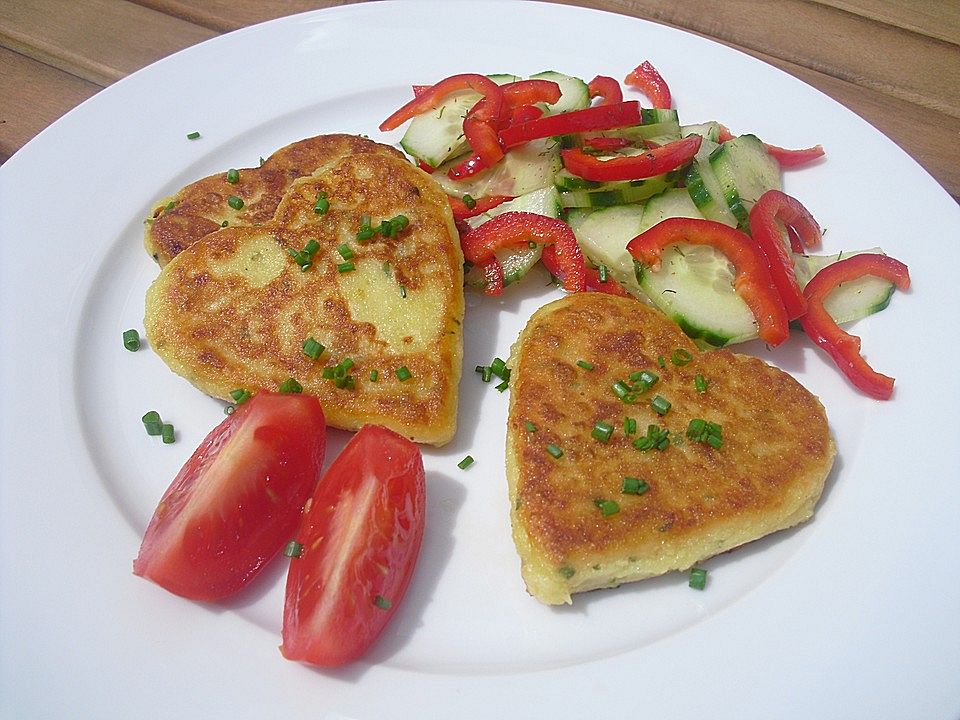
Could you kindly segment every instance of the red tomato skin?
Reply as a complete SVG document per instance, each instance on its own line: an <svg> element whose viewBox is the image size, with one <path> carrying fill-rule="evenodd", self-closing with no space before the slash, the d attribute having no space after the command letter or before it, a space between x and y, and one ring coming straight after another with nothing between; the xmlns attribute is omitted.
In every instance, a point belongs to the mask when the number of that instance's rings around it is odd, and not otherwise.
<svg viewBox="0 0 960 720"><path fill-rule="evenodd" d="M318 399L309 396L258 392L211 431L192 455L162 497L144 535L139 554L133 565L134 573L152 581L171 592L193 600L215 602L231 596L248 584L294 535L304 504L314 490L322 469L326 447L325 418Z"/></svg>
<svg viewBox="0 0 960 720"><path fill-rule="evenodd" d="M300 557L291 559L287 578L281 652L288 659L324 667L342 666L361 657L379 636L399 606L414 571L423 536L425 520L425 481L422 457L416 445L398 434L377 425L365 425L349 442L324 475L306 508L296 539L303 545Z"/></svg>

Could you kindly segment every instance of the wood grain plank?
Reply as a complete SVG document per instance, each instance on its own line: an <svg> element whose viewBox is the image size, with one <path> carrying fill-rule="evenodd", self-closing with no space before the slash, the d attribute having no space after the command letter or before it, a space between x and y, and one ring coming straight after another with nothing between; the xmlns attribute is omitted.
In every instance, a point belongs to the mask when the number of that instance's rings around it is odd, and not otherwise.
<svg viewBox="0 0 960 720"><path fill-rule="evenodd" d="M245 2L239 3L234 0L133 0L141 5L219 32L226 32L269 20L311 10L355 3L364 0L262 0L258 2Z"/></svg>
<svg viewBox="0 0 960 720"><path fill-rule="evenodd" d="M811 0L814 2L832 7L894 26L954 44L960 43L960 2L943 0L911 0L907 2L900 0Z"/></svg>
<svg viewBox="0 0 960 720"><path fill-rule="evenodd" d="M55 0L18 0L0 3L0 45L102 86L107 85L167 55L217 35L213 31L132 3L115 0L72 0L66 3Z"/></svg>
<svg viewBox="0 0 960 720"><path fill-rule="evenodd" d="M805 0L702 0L696 3L666 3L661 0L604 0L599 5L606 9L632 16L655 20L740 47L766 54L827 75L882 92L905 101L960 118L960 53L953 44ZM569 4L597 6L598 2L560 0Z"/></svg>
<svg viewBox="0 0 960 720"><path fill-rule="evenodd" d="M0 107L0 162L5 161L31 139L64 114L100 90L99 86L10 50L0 48Z"/></svg>

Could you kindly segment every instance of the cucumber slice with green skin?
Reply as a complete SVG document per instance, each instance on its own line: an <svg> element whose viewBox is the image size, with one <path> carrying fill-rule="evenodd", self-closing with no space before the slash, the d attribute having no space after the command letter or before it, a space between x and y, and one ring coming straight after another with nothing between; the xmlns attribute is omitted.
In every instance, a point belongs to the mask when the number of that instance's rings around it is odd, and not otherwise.
<svg viewBox="0 0 960 720"><path fill-rule="evenodd" d="M710 121L706 123L681 126L681 137L685 138L691 135L698 135L715 143L719 143L720 131L720 124L715 121Z"/></svg>
<svg viewBox="0 0 960 720"><path fill-rule="evenodd" d="M482 96L472 90L462 90L451 94L437 107L412 119L400 141L400 145L409 155L433 167L438 167L446 161L467 151L469 147L463 134L462 125L464 117ZM499 85L519 80L519 76L506 74L497 74L487 76Z"/></svg>
<svg viewBox="0 0 960 720"><path fill-rule="evenodd" d="M685 182L689 194L694 203L705 218L734 227L738 225L737 219L727 205L722 187L710 165L709 160L710 154L719 146L705 138L696 156L686 171Z"/></svg>
<svg viewBox="0 0 960 720"><path fill-rule="evenodd" d="M501 204L482 214L465 220L472 228L476 227L501 214L513 211L530 212L559 219L561 210L559 194L555 187L550 186L527 194ZM523 246L498 250L495 254L503 269L504 277L504 286L517 282L539 261L542 253L542 247L534 243L532 247ZM481 270L474 266L465 273L465 285L480 290L486 288L486 280Z"/></svg>
<svg viewBox="0 0 960 720"><path fill-rule="evenodd" d="M592 131L580 134L559 136L562 148L581 147L585 138L621 138L638 145L642 145L648 142L658 145L663 145L681 139L681 126L675 120L645 125L637 125L602 131Z"/></svg>
<svg viewBox="0 0 960 720"><path fill-rule="evenodd" d="M709 164L719 181L726 203L737 220L740 227L746 231L749 227L749 211L763 193L771 189L781 190L780 167L776 160L769 155L758 138L752 135L741 135L720 145L710 153Z"/></svg>
<svg viewBox="0 0 960 720"><path fill-rule="evenodd" d="M557 103L549 104L544 103L539 105L550 115L589 107L590 101L588 86L582 79L554 71L544 71L531 76L530 79L541 79L555 82L560 86L561 96Z"/></svg>
<svg viewBox="0 0 960 720"><path fill-rule="evenodd" d="M673 109L641 108L641 120L642 124L647 125L665 122L671 122L678 123L679 119L677 110Z"/></svg>
<svg viewBox="0 0 960 720"><path fill-rule="evenodd" d="M662 192L666 189L676 185L679 179L679 173L672 172L666 174L640 180L604 183L597 187L579 190L568 190L560 192L561 202L564 207L608 207L636 203L649 198Z"/></svg>
<svg viewBox="0 0 960 720"><path fill-rule="evenodd" d="M578 242L586 258L596 266L602 265L606 266L612 278L623 285L628 291L638 297L644 297L636 281L632 257L626 250L626 245L639 234L644 212L643 206L634 204L601 209L590 212L579 210L568 213L567 221L577 237Z"/></svg>
<svg viewBox="0 0 960 720"><path fill-rule="evenodd" d="M757 326L752 312L733 288L734 268L724 255L710 246L679 243L665 249L661 256L661 264L656 272L639 262L634 263L637 283L649 300L666 315L679 325L683 331L701 347L719 347L755 339L757 335Z"/></svg>
<svg viewBox="0 0 960 720"><path fill-rule="evenodd" d="M464 180L451 180L446 172L464 158L458 157L439 167L432 175L448 195L459 197L468 194L477 199L490 195L505 195L517 197L542 188L552 186L554 176L562 167L558 143L552 138L534 140L510 150L496 166Z"/></svg>
<svg viewBox="0 0 960 720"><path fill-rule="evenodd" d="M686 190L681 188L671 188L651 198L644 204L644 212L639 232L644 232L663 220L673 217L685 217L703 219L703 215L699 211Z"/></svg>
<svg viewBox="0 0 960 720"><path fill-rule="evenodd" d="M830 293L824 300L824 307L837 324L849 323L879 312L887 307L895 290L895 284L874 276L866 276L856 280L842 284ZM821 269L841 259L863 253L883 254L879 248L865 250L844 252L826 256L811 256L794 255L796 277L802 288Z"/></svg>

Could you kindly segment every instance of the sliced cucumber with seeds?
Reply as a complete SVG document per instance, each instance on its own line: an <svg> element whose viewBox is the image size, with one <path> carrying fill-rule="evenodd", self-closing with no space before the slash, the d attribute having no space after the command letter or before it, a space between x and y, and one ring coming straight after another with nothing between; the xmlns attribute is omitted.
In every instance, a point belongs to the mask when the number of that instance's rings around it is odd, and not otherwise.
<svg viewBox="0 0 960 720"><path fill-rule="evenodd" d="M561 201L564 207L608 207L636 203L651 197L677 184L680 174L675 171L666 174L640 180L611 182L598 184L594 186L577 190L565 190L560 193ZM573 183L569 178L563 177L561 183Z"/></svg>
<svg viewBox="0 0 960 720"><path fill-rule="evenodd" d="M895 284L875 276L865 276L856 280L841 284L824 299L824 307L834 320L839 324L849 323L883 310L887 307L895 290ZM804 256L794 255L796 276L802 288L821 269L844 258L863 253L884 254L878 247L866 250L843 252L827 256L819 255Z"/></svg>
<svg viewBox="0 0 960 720"><path fill-rule="evenodd" d="M666 248L662 253L660 266L656 272L639 262L635 263L636 280L638 285L653 304L680 326L682 330L700 346L720 347L757 338L757 326L752 312L733 288L734 268L724 255L710 246L679 243Z"/></svg>
<svg viewBox="0 0 960 720"><path fill-rule="evenodd" d="M685 217L703 219L703 217L685 189L679 188L672 188L652 197L645 203L643 216L639 232L644 232L663 220L673 217Z"/></svg>
<svg viewBox="0 0 960 720"><path fill-rule="evenodd" d="M541 104L547 114L554 114L587 108L590 104L588 85L582 79L554 71L544 71L531 76L530 79L541 79L556 82L561 89L561 96L557 103L549 104Z"/></svg>
<svg viewBox="0 0 960 720"><path fill-rule="evenodd" d="M769 155L758 138L752 135L741 135L720 145L710 153L709 164L719 181L726 202L741 228L748 229L749 211L763 193L771 189L781 189L780 167L776 160Z"/></svg>
<svg viewBox="0 0 960 720"><path fill-rule="evenodd" d="M633 265L633 258L626 250L626 244L640 233L644 209L642 205L633 204L606 208L593 211L573 210L568 215L567 220L574 232L585 256L596 266L605 265L613 279L625 286L628 291L639 297L644 297L636 281Z"/></svg>
<svg viewBox="0 0 960 720"><path fill-rule="evenodd" d="M506 195L517 197L541 188L552 186L554 174L562 168L558 144L552 137L535 140L513 149L493 168L481 172L465 180L451 180L446 172L464 158L456 158L441 166L432 174L447 194L459 197L468 194L476 198L492 195Z"/></svg>
<svg viewBox="0 0 960 720"><path fill-rule="evenodd" d="M685 184L692 200L705 218L734 227L739 223L727 205L722 187L710 165L709 158L712 152L718 147L717 143L704 139L697 154L685 173Z"/></svg>
<svg viewBox="0 0 960 720"><path fill-rule="evenodd" d="M501 214L513 211L529 212L559 219L561 208L558 190L551 186L527 194L501 204L480 215L467 219L467 223L472 227L476 227ZM532 246L522 246L497 250L495 254L503 269L504 279L504 286L517 282L539 261L542 253L542 247L534 243ZM481 270L472 266L465 275L465 285L482 291L486 286L486 280Z"/></svg>

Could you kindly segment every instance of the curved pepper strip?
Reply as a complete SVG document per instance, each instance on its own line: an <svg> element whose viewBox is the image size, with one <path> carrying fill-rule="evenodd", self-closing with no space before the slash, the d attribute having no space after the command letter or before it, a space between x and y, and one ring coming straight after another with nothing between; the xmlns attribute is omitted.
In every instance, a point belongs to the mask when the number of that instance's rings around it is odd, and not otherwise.
<svg viewBox="0 0 960 720"><path fill-rule="evenodd" d="M563 135L593 130L606 130L640 124L643 120L639 101L628 101L620 103L595 106L583 109L549 115L528 122L516 124L502 130L499 137L505 148L511 148L532 140L559 135Z"/></svg>
<svg viewBox="0 0 960 720"><path fill-rule="evenodd" d="M597 105L613 104L623 102L623 96L621 87L617 80L611 77L599 75L588 83L588 93L590 98L601 98Z"/></svg>
<svg viewBox="0 0 960 720"><path fill-rule="evenodd" d="M823 156L825 152L821 145L800 149L787 149L762 142L764 148L778 163L782 169L793 169L804 166ZM719 128L718 142L723 143L735 137L722 123Z"/></svg>
<svg viewBox="0 0 960 720"><path fill-rule="evenodd" d="M492 256L478 266L483 273L485 280L484 293L493 296L498 296L502 294L504 286L504 277L503 268L496 256Z"/></svg>
<svg viewBox="0 0 960 720"><path fill-rule="evenodd" d="M908 267L899 261L884 255L867 253L852 256L831 264L821 269L809 282L803 290L808 302L808 312L799 319L804 330L813 342L826 351L840 370L856 387L873 398L885 400L892 396L894 379L875 371L860 355L861 339L842 330L828 313L823 304L830 292L841 284L868 275L876 276L894 283L900 290L906 290L910 284Z"/></svg>
<svg viewBox="0 0 960 720"><path fill-rule="evenodd" d="M783 241L778 221L783 222L786 227L793 229L804 247L815 247L821 242L820 228L807 210L798 200L778 190L769 190L762 195L750 210L749 223L751 235L766 257L771 275L783 301L790 321L806 313L807 303L795 274L794 261Z"/></svg>
<svg viewBox="0 0 960 720"><path fill-rule="evenodd" d="M585 287L587 291L601 292L622 297L632 297L619 283L614 280L601 281L599 273L595 268L585 267ZM547 246L542 249L541 261L551 275L563 282L565 278L564 270L560 266L557 259L556 246Z"/></svg>
<svg viewBox="0 0 960 720"><path fill-rule="evenodd" d="M481 214L507 201L514 199L513 197L504 195L493 195L475 200L472 206L469 206L460 198L448 196L448 200L451 207L452 213L455 221L461 221Z"/></svg>
<svg viewBox="0 0 960 720"><path fill-rule="evenodd" d="M573 174L588 180L603 182L641 179L663 174L676 169L689 162L696 154L700 147L703 138L699 135L691 135L686 138L652 149L640 155L627 155L605 160L588 154L579 148L564 149L561 153L565 168Z"/></svg>
<svg viewBox="0 0 960 720"><path fill-rule="evenodd" d="M637 89L649 98L654 108L663 109L669 109L672 105L672 97L668 85L653 65L648 61L644 61L626 76L624 83Z"/></svg>
<svg viewBox="0 0 960 720"><path fill-rule="evenodd" d="M559 101L562 94L560 87L556 82L539 79L528 79L505 84L501 88L503 93L505 106L510 109L525 105L532 105L539 102L554 104Z"/></svg>
<svg viewBox="0 0 960 720"><path fill-rule="evenodd" d="M492 257L497 249L525 244L532 241L544 246L555 245L558 266L563 273L563 287L569 292L579 292L586 289L586 268L583 256L572 230L567 224L560 220L529 212L506 212L495 217L473 229L461 238L461 246L465 259L477 265L482 265Z"/></svg>
<svg viewBox="0 0 960 720"><path fill-rule="evenodd" d="M651 267L658 267L662 251L669 246L681 242L712 246L724 254L735 267L734 289L744 300L756 319L760 338L773 347L786 340L789 332L787 314L768 269L765 257L749 236L739 230L717 222L699 219L674 217L662 221L630 241L626 248L634 258Z"/></svg>

